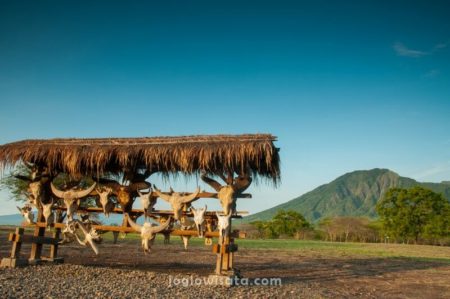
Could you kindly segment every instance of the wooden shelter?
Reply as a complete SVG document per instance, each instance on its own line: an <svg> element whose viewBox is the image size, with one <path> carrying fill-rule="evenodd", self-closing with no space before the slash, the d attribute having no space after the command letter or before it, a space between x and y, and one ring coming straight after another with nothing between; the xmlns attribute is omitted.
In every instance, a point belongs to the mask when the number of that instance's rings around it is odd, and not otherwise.
<svg viewBox="0 0 450 299"><path fill-rule="evenodd" d="M61 231L66 226L62 221L51 224L55 229L53 239L44 237L46 225L43 214L43 203L52 201L55 194L49 191L53 181L59 174L64 174L76 183L82 178L89 178L99 185L112 186L118 184L127 190L130 204L125 204L120 201L122 194L114 194L118 199L117 204L123 209L113 208L112 213L124 213L135 219L144 214L144 210L132 209L137 190L150 187L151 175L157 173L166 177L173 176L200 176L218 192L199 192L195 198L218 198L222 201L221 188L228 187L233 192L234 206L237 198L252 196L237 190L239 185L245 190L253 179L276 185L280 182L279 151L274 144L276 138L269 134L247 134L243 135L217 135L166 137L76 139L24 140L0 146L0 169L13 168L20 163L24 163L33 169L32 177L28 179L21 176L17 178L41 184L42 190L38 192L41 204L37 204L38 216L37 222L32 224L35 228L34 236L30 238L23 237L23 230L10 235L10 240L14 243L11 261L15 259L20 248L17 242L27 240L33 244L29 262L40 262L42 244L50 244L52 248L52 260L56 259L57 249ZM229 232L225 237L221 237L218 244L212 247L218 256L216 274L226 274L232 270L232 252L238 248L234 244L234 238L239 237L239 232ZM124 217L123 226L111 227L100 225L92 225L95 230L129 232L133 231ZM164 222L173 213L169 211L150 211L147 215ZM162 232L166 234L191 236L197 235L197 231L172 229ZM217 223L217 218L214 213L206 213L205 218L211 223ZM205 176L223 178L225 186L221 186ZM188 210L189 204L185 204L181 217L191 217L192 213ZM210 231L206 233L206 238L219 237L218 231ZM113 184L109 178L122 176L122 182ZM102 211L94 207L82 208L89 213ZM66 210L62 203L51 208L56 211ZM239 213L234 210L232 218L239 217ZM153 191L151 195L156 201L157 196ZM99 196L94 191L90 196ZM180 196L190 193L183 192Z"/></svg>

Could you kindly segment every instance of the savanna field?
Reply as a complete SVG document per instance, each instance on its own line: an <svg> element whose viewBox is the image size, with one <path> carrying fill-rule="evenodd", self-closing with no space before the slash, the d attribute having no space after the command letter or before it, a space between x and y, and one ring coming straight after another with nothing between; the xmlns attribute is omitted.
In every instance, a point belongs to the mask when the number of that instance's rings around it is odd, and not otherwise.
<svg viewBox="0 0 450 299"><path fill-rule="evenodd" d="M84 248L74 243L60 247L60 256L64 257L66 264L12 269L0 269L0 295L4 298L24 297L29 298L55 298L66 295L70 292L76 297L93 298L109 298L113 297L134 298L148 297L159 298L178 296L185 298L226 298L230 297L253 298L278 298L285 297L321 298L325 297L398 298L448 298L450 294L450 247L421 245L354 243L290 240L238 240L239 250L236 255L235 265L250 285L229 287L194 284L212 274L215 257L210 247L203 245L203 239L192 238L188 250L184 250L180 239L172 237L170 244L163 244L163 238L158 236L150 254L143 254L138 235L128 234L125 239L119 239L117 244L113 244L111 235L107 233L100 247L100 253L97 257L89 248ZM8 229L2 228L0 253L2 258L9 254L10 243L6 241ZM255 278L281 278L281 285L266 286L256 285ZM21 253L29 253L29 248L25 245Z"/></svg>

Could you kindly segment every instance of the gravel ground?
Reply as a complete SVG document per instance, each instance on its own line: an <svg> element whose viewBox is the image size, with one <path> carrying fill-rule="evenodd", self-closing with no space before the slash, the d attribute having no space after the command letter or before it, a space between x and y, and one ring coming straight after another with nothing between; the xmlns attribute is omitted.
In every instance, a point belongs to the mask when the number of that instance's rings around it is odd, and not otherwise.
<svg viewBox="0 0 450 299"><path fill-rule="evenodd" d="M0 298L7 298L133 298L141 298L145 297L156 298L256 298L262 298L315 297L319 298L327 294L323 293L314 295L312 286L302 290L298 290L295 285L279 286L241 286L229 287L221 286L195 285L195 281L204 280L204 276L180 274L171 275L139 270L123 270L104 267L95 267L76 265L62 264L60 265L45 265L14 269L0 269ZM188 287L181 286L182 280L194 282L194 286ZM174 285L174 281L179 281L181 285Z"/></svg>
<svg viewBox="0 0 450 299"><path fill-rule="evenodd" d="M450 298L450 263L441 261L414 259L403 257L387 257L309 250L263 250L241 249L236 254L235 265L249 281L259 278L280 278L282 285L268 286L257 286L253 285L228 287L203 284L197 286L197 282L207 279L214 269L216 257L208 246L189 247L186 252L176 237L171 244L165 245L159 242L154 245L150 254L144 255L139 241L127 238L114 245L109 240L101 244L100 253L97 257L90 248L84 248L76 243L60 246L59 255L65 259L65 264L57 265L47 264L14 269L0 269L0 298L199 298L373 298ZM0 258L8 256L11 248L5 234L0 234ZM30 251L30 244L24 244L22 251L22 258L27 258ZM182 284L192 281L194 285L186 287ZM446 248L436 248L445 253ZM43 254L48 257L48 248ZM424 250L429 247L419 247Z"/></svg>

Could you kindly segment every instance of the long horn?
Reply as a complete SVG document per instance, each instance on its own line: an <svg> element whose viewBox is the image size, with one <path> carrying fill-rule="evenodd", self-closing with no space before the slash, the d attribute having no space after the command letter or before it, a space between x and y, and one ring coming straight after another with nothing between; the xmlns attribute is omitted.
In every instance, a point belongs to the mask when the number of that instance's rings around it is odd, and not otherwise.
<svg viewBox="0 0 450 299"><path fill-rule="evenodd" d="M202 180L209 185L218 192L219 192L222 187L223 186L216 181L210 178L203 174L202 173L201 178Z"/></svg>
<svg viewBox="0 0 450 299"><path fill-rule="evenodd" d="M166 221L166 222L158 226L154 227L151 228L152 233L158 233L165 230L169 227L172 218L170 216Z"/></svg>
<svg viewBox="0 0 450 299"><path fill-rule="evenodd" d="M128 222L133 229L138 232L141 232L142 231L142 227L143 226L139 225L133 221L129 215L130 214L125 214L127 218Z"/></svg>
<svg viewBox="0 0 450 299"><path fill-rule="evenodd" d="M249 176L239 176L235 181L234 188L239 191L237 192L242 192L246 190L250 185L252 181L252 178Z"/></svg>
<svg viewBox="0 0 450 299"><path fill-rule="evenodd" d="M54 185L52 181L51 183L51 188L52 192L56 197L60 198L64 198L64 193L66 193L62 191L57 189Z"/></svg>
<svg viewBox="0 0 450 299"><path fill-rule="evenodd" d="M207 209L207 205L205 203L205 206L204 211L206 212Z"/></svg>
<svg viewBox="0 0 450 299"><path fill-rule="evenodd" d="M200 187L197 187L196 191L193 193L189 195L181 197L181 201L184 203L188 203L192 201L197 197L200 192Z"/></svg>
<svg viewBox="0 0 450 299"><path fill-rule="evenodd" d="M170 202L170 200L171 196L163 193L158 189L155 186L154 190L158 197L159 197L168 202Z"/></svg>
<svg viewBox="0 0 450 299"><path fill-rule="evenodd" d="M151 184L147 182L143 181L145 182L137 182L130 184L131 189L134 191L136 191L150 188L151 186Z"/></svg>
<svg viewBox="0 0 450 299"><path fill-rule="evenodd" d="M96 187L96 183L94 182L92 186L87 189L75 192L75 198L81 198L85 197L91 193L95 188Z"/></svg>

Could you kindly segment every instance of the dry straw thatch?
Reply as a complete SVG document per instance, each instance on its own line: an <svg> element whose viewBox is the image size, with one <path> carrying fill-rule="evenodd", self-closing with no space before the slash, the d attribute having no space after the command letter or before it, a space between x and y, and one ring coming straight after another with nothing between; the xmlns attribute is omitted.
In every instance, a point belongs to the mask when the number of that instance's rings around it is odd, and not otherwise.
<svg viewBox="0 0 450 299"><path fill-rule="evenodd" d="M19 162L24 161L44 166L52 173L58 173L63 172L73 176L84 175L95 175L107 173L120 173L127 169L145 169L165 175L174 174L181 172L187 174L198 174L201 170L214 174L230 170L238 173L249 168L255 178L260 177L276 183L280 180L279 156L278 150L273 143L277 138L269 134L247 134L243 135L214 135L169 137L131 138L68 139L26 140L7 144L0 146L0 166L2 170L8 166L13 167Z"/></svg>

